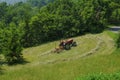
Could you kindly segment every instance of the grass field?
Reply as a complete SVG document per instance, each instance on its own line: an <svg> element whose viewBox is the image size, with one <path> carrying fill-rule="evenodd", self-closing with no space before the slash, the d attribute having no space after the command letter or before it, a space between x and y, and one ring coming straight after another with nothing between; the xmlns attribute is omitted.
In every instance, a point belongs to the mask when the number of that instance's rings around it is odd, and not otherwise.
<svg viewBox="0 0 120 80"><path fill-rule="evenodd" d="M0 80L80 80L84 79L80 77L92 74L98 74L102 73L104 74L108 74L120 71L120 53L119 55L120 50L116 50L114 41L116 38L117 37L116 34L108 31L105 31L105 32L98 34L87 34L82 36L76 37L73 39L77 42L78 46L77 47L73 47L71 50L67 51L63 51L60 53L59 54L55 53L50 53L50 51L54 49L57 44L58 46L59 42L60 41L56 41L48 43L35 47L28 48L23 50L23 55L26 61L26 63L17 65L9 66L5 64L2 67L2 73L0 76ZM86 80L87 80L87 78L85 79Z"/></svg>

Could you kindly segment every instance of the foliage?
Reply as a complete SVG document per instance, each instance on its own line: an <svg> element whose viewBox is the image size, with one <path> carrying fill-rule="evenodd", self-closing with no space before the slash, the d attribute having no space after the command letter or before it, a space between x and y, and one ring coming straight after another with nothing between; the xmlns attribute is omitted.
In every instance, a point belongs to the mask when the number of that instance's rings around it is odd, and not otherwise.
<svg viewBox="0 0 120 80"><path fill-rule="evenodd" d="M120 31L117 39L117 47L120 48Z"/></svg>
<svg viewBox="0 0 120 80"><path fill-rule="evenodd" d="M53 0L27 0L27 1L31 6L40 8L41 7L47 5L49 3L55 1Z"/></svg>
<svg viewBox="0 0 120 80"><path fill-rule="evenodd" d="M0 21L2 21L2 20L5 16L7 9L7 3L3 2L1 3L0 4Z"/></svg>
<svg viewBox="0 0 120 80"><path fill-rule="evenodd" d="M78 2L80 3L76 3L72 1L68 0L57 0L40 9L40 12L36 15L32 17L29 25L28 28L30 32L29 32L26 34L27 38L29 41L25 41L28 42L26 46L31 46L48 41L54 40L59 38L63 38L72 37L74 36L83 34L87 32L91 32L94 33L103 31L106 25L104 24L106 23L105 14L106 9L104 9L98 0L94 1L83 1L85 0ZM82 7L81 4L84 4Z"/></svg>
<svg viewBox="0 0 120 80"><path fill-rule="evenodd" d="M120 8L118 9L117 9L112 12L111 19L111 23L118 25L117 24L119 25L120 19Z"/></svg>
<svg viewBox="0 0 120 80"><path fill-rule="evenodd" d="M120 2L119 0L112 0L109 4L108 10L109 9L110 10L111 8L111 13L109 10L110 14L108 18L109 23L113 24L118 25L120 24L119 21L120 23L120 4L119 6Z"/></svg>
<svg viewBox="0 0 120 80"><path fill-rule="evenodd" d="M18 29L14 23L12 23L8 26L11 26L8 28L0 29L0 54L1 52L4 56L5 54L5 57L9 64L10 63L14 63L18 61L22 60L22 56L21 52L22 50L22 46L21 42L22 38L21 40L23 34L22 33L22 32L19 27Z"/></svg>

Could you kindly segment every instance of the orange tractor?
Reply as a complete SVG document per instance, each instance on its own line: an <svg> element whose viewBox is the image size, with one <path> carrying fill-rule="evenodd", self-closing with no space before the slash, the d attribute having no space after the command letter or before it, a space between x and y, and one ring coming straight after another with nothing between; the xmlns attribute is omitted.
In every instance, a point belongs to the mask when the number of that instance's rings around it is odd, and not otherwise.
<svg viewBox="0 0 120 80"><path fill-rule="evenodd" d="M77 46L77 44L73 39L70 39L66 40L61 40L58 48L55 48L55 51L53 51L58 53L62 51L63 50L70 50L72 46L73 47Z"/></svg>

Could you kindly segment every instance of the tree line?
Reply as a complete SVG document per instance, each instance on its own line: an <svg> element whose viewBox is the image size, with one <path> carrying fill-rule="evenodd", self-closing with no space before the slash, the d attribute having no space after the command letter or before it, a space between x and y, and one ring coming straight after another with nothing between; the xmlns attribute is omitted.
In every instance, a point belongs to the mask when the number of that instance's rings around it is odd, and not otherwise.
<svg viewBox="0 0 120 80"><path fill-rule="evenodd" d="M106 28L107 24L119 24L120 18L120 1L118 0L69 0L29 0L25 3L21 2L16 3L13 5L8 5L6 2L0 3L0 54L4 55L7 62L10 63L14 63L18 61L22 60L22 56L21 52L23 48L34 46L50 41L56 40L58 39L71 37L84 34L87 33L96 33L101 32Z"/></svg>

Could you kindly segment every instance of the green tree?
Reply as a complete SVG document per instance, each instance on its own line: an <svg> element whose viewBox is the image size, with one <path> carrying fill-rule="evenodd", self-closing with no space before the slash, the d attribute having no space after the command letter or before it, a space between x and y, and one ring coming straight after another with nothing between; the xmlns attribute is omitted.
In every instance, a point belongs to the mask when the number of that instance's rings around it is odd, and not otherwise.
<svg viewBox="0 0 120 80"><path fill-rule="evenodd" d="M18 29L14 23L11 23L9 28L0 29L0 53L2 53L5 57L8 63L13 63L18 62L22 60L22 56L21 52L23 47L22 46L21 42L22 38L21 40L22 36L22 32L19 27Z"/></svg>
<svg viewBox="0 0 120 80"><path fill-rule="evenodd" d="M41 8L43 6L48 4L49 3L55 1L53 0L27 0L28 3L32 5L30 6Z"/></svg>
<svg viewBox="0 0 120 80"><path fill-rule="evenodd" d="M83 0L78 3L68 0L56 0L55 2L51 3L44 7L40 9L40 12L36 15L31 18L29 25L26 29L28 31L25 36L26 38L27 36L25 43L28 47L29 46L37 45L44 42L53 40L57 39L70 37L74 36L88 32L100 32L105 29L106 18L104 16L106 15L106 11L105 7L101 4L105 2L101 2L98 0L91 0L89 1Z"/></svg>
<svg viewBox="0 0 120 80"><path fill-rule="evenodd" d="M1 4L0 2L0 21L3 20L6 15L7 7L8 7L6 2L2 2Z"/></svg>
<svg viewBox="0 0 120 80"><path fill-rule="evenodd" d="M110 21L109 19L110 23L118 25L120 24L119 21L120 23L120 7L119 9L115 9L112 13L111 17L110 15Z"/></svg>

